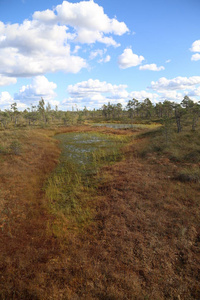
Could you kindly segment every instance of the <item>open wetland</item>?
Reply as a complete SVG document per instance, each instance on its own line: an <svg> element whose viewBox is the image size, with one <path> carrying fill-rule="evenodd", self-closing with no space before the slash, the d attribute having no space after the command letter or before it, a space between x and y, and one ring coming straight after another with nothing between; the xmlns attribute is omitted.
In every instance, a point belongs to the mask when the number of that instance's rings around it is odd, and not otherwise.
<svg viewBox="0 0 200 300"><path fill-rule="evenodd" d="M75 226L82 226L89 221L90 210L88 206L90 202L89 198L94 197L97 181L99 180L98 173L101 167L105 165L109 165L122 159L122 148L131 138L124 135L115 135L92 131L93 132L72 132L59 134L54 137L59 142L59 146L61 150L61 154L59 160L59 164L48 179L45 189L47 198L49 199L51 209L55 214L60 215L60 213L65 217L73 219Z"/></svg>
<svg viewBox="0 0 200 300"><path fill-rule="evenodd" d="M105 299L122 300L126 299L193 300L200 299L199 277L200 263L199 250L200 246L199 221L199 173L195 173L195 178L189 176L192 170L198 170L199 157L196 153L195 162L185 164L180 156L177 164L170 155L158 145L164 145L165 139L161 128L150 132L143 129L118 129L84 126L69 126L57 128L17 130L0 132L0 137L4 143L4 150L1 154L0 185L0 248L0 299L40 300ZM185 133L168 146L168 151L170 146L177 147L175 141L184 149L184 155L188 154L188 147L199 138L198 133L190 134L191 138L189 145L183 144ZM186 174L190 181L178 176L186 167L192 169Z"/></svg>
<svg viewBox="0 0 200 300"><path fill-rule="evenodd" d="M70 133L66 133L57 135L54 137L60 142L60 146L62 151L61 156L61 163L65 160L75 165L78 171L85 171L86 174L92 171L96 171L97 162L101 164L103 162L113 161L117 160L120 156L120 150L127 140L125 136L111 135L95 132L83 132L79 133L75 132Z"/></svg>

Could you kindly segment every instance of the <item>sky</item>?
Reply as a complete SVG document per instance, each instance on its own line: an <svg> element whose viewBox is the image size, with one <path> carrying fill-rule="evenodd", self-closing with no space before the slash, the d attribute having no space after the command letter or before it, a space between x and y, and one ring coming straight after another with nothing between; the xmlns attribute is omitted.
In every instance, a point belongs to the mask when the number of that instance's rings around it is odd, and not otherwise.
<svg viewBox="0 0 200 300"><path fill-rule="evenodd" d="M108 103L115 104L120 103L125 107L129 100L134 98L141 101L148 98L154 103L162 102L168 100L180 103L187 94L193 101L200 101L200 0L117 0L92 0L84 1L72 0L68 1L56 0L0 0L0 110L10 109L12 103L16 102L19 110L23 110L37 105L41 98L53 108L57 105L58 109L69 110L73 108L82 109L86 106L89 109L97 109Z"/></svg>

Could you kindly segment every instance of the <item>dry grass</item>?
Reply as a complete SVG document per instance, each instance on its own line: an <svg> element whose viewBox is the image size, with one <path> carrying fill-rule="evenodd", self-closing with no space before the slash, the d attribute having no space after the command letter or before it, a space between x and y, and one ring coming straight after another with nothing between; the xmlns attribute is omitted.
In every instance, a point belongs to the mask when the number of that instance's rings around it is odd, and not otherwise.
<svg viewBox="0 0 200 300"><path fill-rule="evenodd" d="M9 144L13 137L18 139L22 145L21 155L7 154L1 156L0 183L1 195L1 243L0 266L1 274L0 297L3 299L33 299L31 290L32 280L43 264L47 261L54 251L54 240L51 235L46 229L48 219L52 217L47 214L44 205L42 187L47 174L53 169L56 164L59 153L55 142L46 137L39 131L27 131L3 132L1 137L4 142Z"/></svg>
<svg viewBox="0 0 200 300"><path fill-rule="evenodd" d="M0 273L0 299L135 299L175 299L180 300L200 299L199 277L200 263L199 248L200 244L199 215L199 201L200 195L199 184L195 182L181 182L172 180L178 168L176 164L163 156L158 159L147 155L145 159L138 157L138 149L143 149L148 142L148 137L135 141L132 146L126 147L126 159L111 166L105 166L97 176L96 181L98 185L96 192L85 191L81 192L81 202L87 201L93 216L92 221L88 225L81 229L70 227L70 222L66 220L62 222L50 214L42 187L47 177L56 164L59 153L56 143L50 138L57 131L61 132L94 130L87 127L77 128L52 129L48 131L42 130L25 131L17 133L17 139L21 144L21 155L1 154L0 186L1 190L1 214L2 220L0 233L1 237ZM98 131L112 133L117 131L102 128ZM8 132L7 139L5 145L9 145L12 134ZM125 135L126 131L118 132ZM127 131L131 136L134 132ZM55 234L55 228L60 234Z"/></svg>

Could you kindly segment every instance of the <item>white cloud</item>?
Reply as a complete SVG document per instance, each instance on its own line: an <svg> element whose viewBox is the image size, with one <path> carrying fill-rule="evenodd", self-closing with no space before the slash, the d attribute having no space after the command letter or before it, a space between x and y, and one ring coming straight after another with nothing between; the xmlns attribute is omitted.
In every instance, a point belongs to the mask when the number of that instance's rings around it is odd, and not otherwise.
<svg viewBox="0 0 200 300"><path fill-rule="evenodd" d="M93 107L100 107L104 104L106 104L109 102L115 104L118 102L122 103L122 105L126 105L127 100L129 96L129 94L126 89L128 87L125 85L115 85L108 83L104 81L102 82L98 80L90 79L87 81L80 82L74 85L69 85L67 89L70 96L69 98L64 100L63 104L68 107L75 103L82 107L89 104Z"/></svg>
<svg viewBox="0 0 200 300"><path fill-rule="evenodd" d="M99 60L97 61L100 63L106 63L110 61L111 60L111 56L109 55L108 55L106 57Z"/></svg>
<svg viewBox="0 0 200 300"><path fill-rule="evenodd" d="M97 57L98 56L102 57L107 51L107 49L102 49L104 50L101 49L97 49L95 50L90 53L90 58L91 60Z"/></svg>
<svg viewBox="0 0 200 300"><path fill-rule="evenodd" d="M126 48L123 52L118 58L118 63L120 68L125 69L131 67L137 66L141 64L144 59L144 57L143 56L139 56L136 54L134 54L130 48Z"/></svg>
<svg viewBox="0 0 200 300"><path fill-rule="evenodd" d="M36 11L33 15L33 19L40 20L42 22L51 24L56 23L57 19L57 18L53 10L48 9L44 11Z"/></svg>
<svg viewBox="0 0 200 300"><path fill-rule="evenodd" d="M4 76L0 74L0 86L4 86L12 84L15 84L17 81L17 79L13 77L10 77Z"/></svg>
<svg viewBox="0 0 200 300"><path fill-rule="evenodd" d="M79 43L89 44L98 42L116 47L120 45L113 39L113 35L121 35L129 31L124 22L119 22L116 18L110 19L104 12L103 8L92 1L83 1L75 3L65 1L60 5L56 6L54 10L38 11L33 14L33 20L26 20L21 24L5 24L0 21L0 69L2 75L16 77L26 77L40 75L51 72L63 71L69 73L76 73L87 66L85 59L76 55L81 46L77 45L72 52L71 47L72 42Z"/></svg>
<svg viewBox="0 0 200 300"><path fill-rule="evenodd" d="M197 54L192 55L191 59L192 61L196 61L200 60L200 54L199 53L195 53Z"/></svg>
<svg viewBox="0 0 200 300"><path fill-rule="evenodd" d="M189 92L188 95L189 96L199 97L200 95L200 87L197 87L197 88Z"/></svg>
<svg viewBox="0 0 200 300"><path fill-rule="evenodd" d="M2 74L10 76L23 77L43 74L47 72L55 72L61 70L65 72L77 73L82 68L86 67L86 63L84 59L78 56L71 55L70 50L70 46L67 42L69 35L66 30L67 30L67 26L59 26L57 25L49 26L33 21L29 21L25 20L23 24L3 25L3 32L7 38L0 42L0 67Z"/></svg>
<svg viewBox="0 0 200 300"><path fill-rule="evenodd" d="M169 59L164 62L166 63L170 63L171 61L171 59Z"/></svg>
<svg viewBox="0 0 200 300"><path fill-rule="evenodd" d="M200 84L200 76L193 76L188 78L186 77L177 77L172 79L168 79L164 77L160 78L157 82L152 81L151 84L150 88L151 88L154 90L161 91L176 90L193 89L195 85L196 85Z"/></svg>
<svg viewBox="0 0 200 300"><path fill-rule="evenodd" d="M46 101L51 103L54 104L55 102L54 98L56 97L56 93L53 91L56 89L57 85L53 82L49 82L47 78L44 76L35 76L37 77L33 78L32 83L29 85L24 86L20 89L19 93L15 94L14 97L15 100L19 100L23 103L30 105L32 103L38 103L42 96L46 103Z"/></svg>
<svg viewBox="0 0 200 300"><path fill-rule="evenodd" d="M142 70L147 70L156 71L160 71L166 69L162 66L159 67L155 64L145 64L147 65L140 66L139 69Z"/></svg>
<svg viewBox="0 0 200 300"><path fill-rule="evenodd" d="M130 97L131 99L134 98L138 100L138 101L142 101L146 99L147 98L149 98L152 102L156 102L159 96L158 94L154 93L150 93L144 90L140 91L134 91L130 93Z"/></svg>
<svg viewBox="0 0 200 300"><path fill-rule="evenodd" d="M17 109L19 110L23 110L27 108L27 105L24 103L23 103L18 100L13 99L13 97L8 93L10 92L5 91L1 93L0 94L0 109L4 110L6 109L10 110L11 108L11 103L12 105L15 101L17 104Z"/></svg>
<svg viewBox="0 0 200 300"><path fill-rule="evenodd" d="M9 93L10 92L5 91L0 93L0 109L4 110L6 109L10 110L11 108L11 104L13 104L15 102L17 103L17 109L19 110L23 110L27 107L26 106L25 104L20 102L21 101L15 101L13 98Z"/></svg>
<svg viewBox="0 0 200 300"><path fill-rule="evenodd" d="M82 48L80 46L76 45L72 53L74 54L78 53L78 51Z"/></svg>
<svg viewBox="0 0 200 300"><path fill-rule="evenodd" d="M103 104L107 104L109 102L112 104L121 103L125 107L130 99L134 98L141 102L148 98L154 103L161 102L165 100L181 102L185 95L194 96L196 97L200 95L200 87L193 86L193 89L188 91L185 84L184 88L180 91L173 89L168 88L170 84L165 88L160 88L155 92L149 92L145 90L127 92L128 86L123 84L119 85L114 85L105 81L89 79L88 81L79 82L74 85L69 85L67 89L69 97L62 102L62 109L71 109L72 107L77 105L80 110L86 106L90 109L95 108L100 108ZM190 85L195 83L199 81L193 77L191 78L193 79L189 78ZM193 100L196 101L195 97ZM188 88L188 81L187 86Z"/></svg>
<svg viewBox="0 0 200 300"><path fill-rule="evenodd" d="M164 91L160 93L162 94L159 95L159 101L165 101L163 100L174 101L180 101L178 102L182 101L185 95L185 93L183 92L179 92L172 90L168 91Z"/></svg>
<svg viewBox="0 0 200 300"><path fill-rule="evenodd" d="M200 76L194 76L190 77L178 77L171 79L167 79L164 77L160 78L157 82L152 81L151 83L151 87L150 88L156 91L159 95L159 97L160 101L167 100L174 101L178 101L178 102L182 101L185 95L197 97L200 96ZM192 100L197 101L196 97Z"/></svg>
<svg viewBox="0 0 200 300"><path fill-rule="evenodd" d="M80 28L79 30L79 34L76 40L78 42L84 44L91 44L97 42L98 42L108 45L106 46L110 46L119 47L121 45L117 43L116 42L113 38L114 37L110 37L104 36L104 34L102 32L98 31L94 31L88 30L84 28Z"/></svg>
<svg viewBox="0 0 200 300"><path fill-rule="evenodd" d="M108 44L117 45L112 38L108 39L104 38L104 34L109 34L122 35L129 31L125 23L123 22L119 22L116 18L110 19L104 12L103 7L100 6L92 1L83 1L76 3L71 3L67 1L63 1L63 3L55 7L54 11L47 10L40 12L39 11L34 13L33 18L40 21L44 22L48 24L57 23L65 24L70 26L74 28L76 32L76 41L83 43L93 43L97 41Z"/></svg>
<svg viewBox="0 0 200 300"><path fill-rule="evenodd" d="M200 40L195 40L197 41L193 42L192 47L191 46L190 51L195 52L200 52Z"/></svg>
<svg viewBox="0 0 200 300"><path fill-rule="evenodd" d="M104 55L107 51L107 49L96 49L96 50L91 52L90 55L90 59L92 60L96 58L97 57L101 57L98 61L98 63L105 63L109 62L111 58L110 55L105 55L107 56L103 57Z"/></svg>
<svg viewBox="0 0 200 300"><path fill-rule="evenodd" d="M154 103L162 102L166 100L170 101L174 101L181 102L183 99L185 95L185 93L183 92L178 92L173 90L171 91L159 91L156 93L151 93L144 90L140 91L134 91L130 93L131 98L134 98L141 102L142 101L143 101L147 98L148 98Z"/></svg>
<svg viewBox="0 0 200 300"><path fill-rule="evenodd" d="M189 94L182 91L183 92L178 92L173 90L165 91L158 91L155 93L151 93L144 90L140 91L134 91L130 93L131 100L133 97L139 101L143 101L147 98L148 98L154 103L162 102L166 100L170 101L174 101L181 102L186 94Z"/></svg>
<svg viewBox="0 0 200 300"><path fill-rule="evenodd" d="M154 103L161 101L167 100L174 101L182 101L185 95L185 91L179 92L173 90L169 90L154 92L149 92L145 90L127 92L127 85L115 85L102 81L90 79L87 81L80 82L74 85L69 85L68 88L69 98L63 101L63 108L71 109L71 107L77 105L80 109L86 106L90 108L102 107L103 104L107 104L109 102L112 104L121 103L125 107L130 99L134 98L141 102L148 98Z"/></svg>
<svg viewBox="0 0 200 300"><path fill-rule="evenodd" d="M0 106L2 107L7 106L7 107L14 102L12 96L6 91L2 92L0 94Z"/></svg>
<svg viewBox="0 0 200 300"><path fill-rule="evenodd" d="M93 95L96 93L110 93L114 94L118 92L126 89L128 87L125 85L113 85L104 81L102 82L97 79L96 80L90 79L88 81L84 81L76 84L74 85L69 85L67 89L71 96L86 97L88 97Z"/></svg>
<svg viewBox="0 0 200 300"><path fill-rule="evenodd" d="M190 51L195 52L199 52L199 53L193 54L191 58L192 61L196 61L200 60L200 44L200 40L195 40L197 41L193 42L192 47L191 46Z"/></svg>

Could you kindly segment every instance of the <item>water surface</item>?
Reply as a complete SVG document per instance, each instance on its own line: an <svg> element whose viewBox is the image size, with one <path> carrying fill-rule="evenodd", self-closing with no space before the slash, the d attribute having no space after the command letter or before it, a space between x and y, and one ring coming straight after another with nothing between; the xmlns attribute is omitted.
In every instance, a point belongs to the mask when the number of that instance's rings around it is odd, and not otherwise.
<svg viewBox="0 0 200 300"><path fill-rule="evenodd" d="M106 127L116 129L123 129L140 128L148 128L150 125L150 127L153 125L143 124L127 124L111 123L95 123L91 126L98 127Z"/></svg>
<svg viewBox="0 0 200 300"><path fill-rule="evenodd" d="M97 161L109 159L111 160L113 155L117 155L117 154L124 143L125 139L124 137L92 132L79 133L75 132L60 134L56 135L56 139L60 141L60 145L62 150L61 161L69 161L75 165L80 171L91 170L91 169Z"/></svg>

